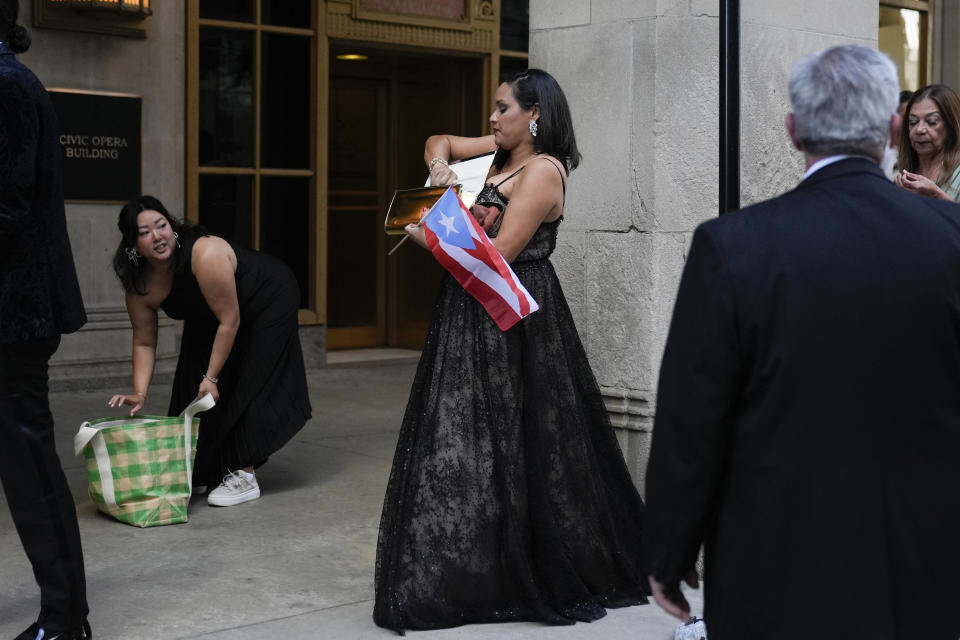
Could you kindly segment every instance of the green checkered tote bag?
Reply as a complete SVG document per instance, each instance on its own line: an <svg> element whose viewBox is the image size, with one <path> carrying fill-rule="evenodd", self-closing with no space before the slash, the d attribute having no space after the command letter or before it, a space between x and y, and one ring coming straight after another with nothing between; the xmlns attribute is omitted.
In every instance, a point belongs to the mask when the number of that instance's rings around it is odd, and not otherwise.
<svg viewBox="0 0 960 640"><path fill-rule="evenodd" d="M192 491L192 465L195 452L199 420L195 415L214 406L213 396L207 394L194 402L178 417L141 416L99 419L83 423L74 439L75 454L84 454L87 465L90 496L100 510L125 523L141 527L146 527L186 522L188 505Z"/></svg>

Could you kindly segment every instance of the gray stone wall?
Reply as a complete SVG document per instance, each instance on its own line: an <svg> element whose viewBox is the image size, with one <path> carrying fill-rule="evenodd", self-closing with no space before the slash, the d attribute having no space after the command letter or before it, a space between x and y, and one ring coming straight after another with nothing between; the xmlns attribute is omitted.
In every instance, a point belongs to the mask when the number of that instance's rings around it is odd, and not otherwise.
<svg viewBox="0 0 960 640"><path fill-rule="evenodd" d="M797 58L829 46L849 43L875 47L877 43L879 12L879 3L875 0L848 0L839 3L826 0L799 2L788 0L742 0L742 84L741 158L742 204L746 205L772 197L794 187L802 176L804 169L802 155L794 150L785 132L784 117L790 110L787 84L793 65Z"/></svg>
<svg viewBox="0 0 960 640"><path fill-rule="evenodd" d="M530 0L530 64L554 74L569 99L584 163L570 178L566 212L554 260L635 482L642 489L654 414L657 376L675 295L692 231L700 222L718 215L719 3L715 0ZM744 204L767 198L794 186L802 174L802 159L791 148L783 127L788 101L786 86L790 68L797 56L838 42L876 43L878 6L876 0L852 0L840 4L829 0L742 0L742 191Z"/></svg>
<svg viewBox="0 0 960 640"><path fill-rule="evenodd" d="M31 2L21 1L21 23L27 26L33 39L31 49L20 57L49 88L118 92L142 96L142 191L158 196L175 215L182 216L185 195L184 174L185 52L185 2L154 3L147 39L140 39L36 28L32 27ZM119 392L130 388L131 331L123 301L123 293L109 265L120 238L116 225L119 204L67 204L67 218L72 247L89 320L80 333L64 336L60 349L51 362L51 376L53 387L99 385L107 378L117 381ZM157 367L158 377L168 377L176 361L177 324L161 315Z"/></svg>

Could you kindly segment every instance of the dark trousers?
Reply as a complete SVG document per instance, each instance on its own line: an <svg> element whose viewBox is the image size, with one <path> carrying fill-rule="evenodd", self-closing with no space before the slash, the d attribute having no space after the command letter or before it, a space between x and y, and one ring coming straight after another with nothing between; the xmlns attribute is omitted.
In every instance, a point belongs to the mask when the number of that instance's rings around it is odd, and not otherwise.
<svg viewBox="0 0 960 640"><path fill-rule="evenodd" d="M13 520L41 591L40 625L51 630L66 630L80 627L88 614L83 558L75 505L55 449L54 425L48 399L48 361L60 344L60 336L31 342L0 346L0 477Z"/></svg>

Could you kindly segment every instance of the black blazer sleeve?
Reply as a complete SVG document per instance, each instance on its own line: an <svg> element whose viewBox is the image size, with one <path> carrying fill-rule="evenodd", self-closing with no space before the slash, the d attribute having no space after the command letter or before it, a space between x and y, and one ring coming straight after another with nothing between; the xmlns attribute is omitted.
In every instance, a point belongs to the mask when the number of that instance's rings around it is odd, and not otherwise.
<svg viewBox="0 0 960 640"><path fill-rule="evenodd" d="M696 229L681 280L660 373L653 440L646 481L647 509L644 536L644 556L648 571L657 579L668 584L677 583L692 569L715 507L715 498L728 454L741 375L733 285L719 248L709 229L709 223Z"/></svg>
<svg viewBox="0 0 960 640"><path fill-rule="evenodd" d="M0 74L0 163L0 237L16 233L37 222L31 211L31 199L36 187L36 162L39 127L39 121L35 101L19 83Z"/></svg>
<svg viewBox="0 0 960 640"><path fill-rule="evenodd" d="M55 112L50 98L39 79L15 58L4 45L0 45L0 344L21 343L76 331L85 323L86 317L68 233L62 187L61 149Z"/></svg>

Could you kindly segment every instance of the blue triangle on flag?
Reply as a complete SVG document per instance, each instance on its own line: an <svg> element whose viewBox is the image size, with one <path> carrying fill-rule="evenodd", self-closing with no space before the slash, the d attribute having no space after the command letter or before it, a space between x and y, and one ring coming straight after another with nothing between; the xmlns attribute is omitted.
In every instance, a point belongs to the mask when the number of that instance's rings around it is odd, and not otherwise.
<svg viewBox="0 0 960 640"><path fill-rule="evenodd" d="M469 222L465 220L459 199L451 186L434 205L426 217L425 224L443 242L466 249L474 249L476 245L468 227Z"/></svg>

